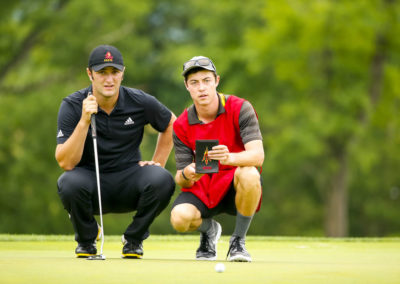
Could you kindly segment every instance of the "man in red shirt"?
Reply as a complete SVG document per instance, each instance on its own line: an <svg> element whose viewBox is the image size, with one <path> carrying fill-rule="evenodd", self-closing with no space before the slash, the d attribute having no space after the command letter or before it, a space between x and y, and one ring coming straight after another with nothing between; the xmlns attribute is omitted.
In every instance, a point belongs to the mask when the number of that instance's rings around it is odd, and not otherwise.
<svg viewBox="0 0 400 284"><path fill-rule="evenodd" d="M227 257L229 261L251 261L251 257L245 247L245 237L254 214L259 208L261 196L261 179L258 167L262 166L264 159L264 153L262 139L256 114L251 104L247 101L235 96L218 93L216 89L219 83L220 78L213 63L209 58L201 56L195 56L183 65L183 75L185 79L185 86L192 98L193 104L183 112L175 122L173 135L177 168L175 179L176 183L182 187L182 191L174 202L171 214L171 225L179 232L197 231L201 232L200 245L196 252L196 260L216 260L216 245L221 233L221 225L211 218L217 215L223 213L236 215L236 222L235 229L230 239L230 245ZM219 160L219 173L203 174L196 173L194 160L195 148L195 141L205 139L218 139L219 144L208 151L209 160Z"/></svg>

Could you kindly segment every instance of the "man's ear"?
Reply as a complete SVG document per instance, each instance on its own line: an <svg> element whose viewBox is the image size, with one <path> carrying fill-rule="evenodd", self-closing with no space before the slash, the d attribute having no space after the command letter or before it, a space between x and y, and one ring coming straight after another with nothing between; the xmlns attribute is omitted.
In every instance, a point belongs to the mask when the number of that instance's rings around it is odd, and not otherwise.
<svg viewBox="0 0 400 284"><path fill-rule="evenodd" d="M93 81L92 73L90 69L88 68L86 68L87 73L90 80L91 81Z"/></svg>
<svg viewBox="0 0 400 284"><path fill-rule="evenodd" d="M219 84L220 80L220 76L218 75L217 74L216 81L216 88Z"/></svg>

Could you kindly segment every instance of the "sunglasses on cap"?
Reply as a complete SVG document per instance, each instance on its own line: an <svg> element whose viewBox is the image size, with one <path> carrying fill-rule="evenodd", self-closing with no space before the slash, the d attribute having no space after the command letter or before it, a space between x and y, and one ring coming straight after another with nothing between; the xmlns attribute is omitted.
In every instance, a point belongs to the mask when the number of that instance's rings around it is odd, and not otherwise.
<svg viewBox="0 0 400 284"><path fill-rule="evenodd" d="M188 71L196 67L200 67L210 71L216 72L216 69L213 63L210 59L206 58L200 58L196 59L192 59L188 61L183 64L183 75Z"/></svg>

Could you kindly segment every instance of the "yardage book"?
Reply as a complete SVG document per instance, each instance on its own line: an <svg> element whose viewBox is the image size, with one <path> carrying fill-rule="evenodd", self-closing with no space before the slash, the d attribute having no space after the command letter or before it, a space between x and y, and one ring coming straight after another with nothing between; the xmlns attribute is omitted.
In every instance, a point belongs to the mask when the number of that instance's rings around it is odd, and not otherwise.
<svg viewBox="0 0 400 284"><path fill-rule="evenodd" d="M209 159L208 155L208 151L212 150L212 147L218 145L220 141L216 140L196 140L195 168L196 172L197 173L217 173L219 170L219 164L218 160L213 160Z"/></svg>

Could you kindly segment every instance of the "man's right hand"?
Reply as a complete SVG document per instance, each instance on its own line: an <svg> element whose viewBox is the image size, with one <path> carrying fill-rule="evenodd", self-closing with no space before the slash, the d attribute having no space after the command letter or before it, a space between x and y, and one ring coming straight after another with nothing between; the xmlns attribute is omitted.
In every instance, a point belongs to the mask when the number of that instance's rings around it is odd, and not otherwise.
<svg viewBox="0 0 400 284"><path fill-rule="evenodd" d="M191 181L196 182L205 174L197 174L195 171L195 163L191 163L183 169L185 176Z"/></svg>
<svg viewBox="0 0 400 284"><path fill-rule="evenodd" d="M81 120L87 123L88 124L90 124L91 119L91 115L97 113L98 109L98 104L95 96L90 93L89 94L87 98L83 100L82 105L82 111Z"/></svg>

